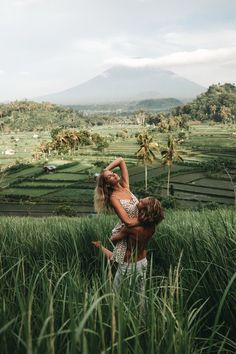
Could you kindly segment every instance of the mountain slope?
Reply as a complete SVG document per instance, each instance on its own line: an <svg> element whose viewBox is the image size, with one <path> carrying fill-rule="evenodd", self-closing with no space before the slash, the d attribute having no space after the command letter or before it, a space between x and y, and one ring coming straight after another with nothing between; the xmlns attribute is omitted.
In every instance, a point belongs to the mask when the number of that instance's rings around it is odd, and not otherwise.
<svg viewBox="0 0 236 354"><path fill-rule="evenodd" d="M206 120L210 120L218 122L228 123L232 123L236 122L236 88L234 84L228 83L222 84L212 85L203 93L191 102L187 104L176 107L173 111L173 115L187 115L193 119L197 119L202 121Z"/></svg>
<svg viewBox="0 0 236 354"><path fill-rule="evenodd" d="M108 70L88 81L64 91L39 98L37 98L37 101L49 101L54 103L67 104L79 104L102 103L116 102L121 101L138 100L154 98L166 98L173 97L179 99L186 99L193 98L205 90L205 88L193 82L183 78L170 71L165 70L158 68L147 67L137 68L133 68L122 66L115 66Z"/></svg>

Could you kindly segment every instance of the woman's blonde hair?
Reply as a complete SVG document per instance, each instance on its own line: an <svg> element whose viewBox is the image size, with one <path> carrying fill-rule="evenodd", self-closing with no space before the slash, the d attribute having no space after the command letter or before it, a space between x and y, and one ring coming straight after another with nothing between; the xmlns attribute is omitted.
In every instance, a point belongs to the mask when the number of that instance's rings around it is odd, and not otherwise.
<svg viewBox="0 0 236 354"><path fill-rule="evenodd" d="M103 211L106 212L110 212L113 210L112 206L110 202L110 197L113 191L113 187L108 184L104 175L104 171L103 171L97 176L96 181L96 186L94 196L94 207L96 212L99 213Z"/></svg>
<svg viewBox="0 0 236 354"><path fill-rule="evenodd" d="M159 224L164 218L163 208L162 207L160 201L156 199L153 197L147 197L148 201L139 211L138 218L140 222L144 225L151 224Z"/></svg>

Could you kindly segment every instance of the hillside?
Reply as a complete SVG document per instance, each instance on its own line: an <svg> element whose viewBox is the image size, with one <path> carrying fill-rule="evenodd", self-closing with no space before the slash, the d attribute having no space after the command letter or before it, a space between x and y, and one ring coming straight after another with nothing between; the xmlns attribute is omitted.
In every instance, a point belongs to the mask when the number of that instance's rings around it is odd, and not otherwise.
<svg viewBox="0 0 236 354"><path fill-rule="evenodd" d="M58 105L47 102L39 103L27 100L11 102L7 104L0 104L0 129L4 131L13 130L27 131L32 130L50 130L56 127L69 127L74 128L79 126L83 122L95 124L102 124L111 118L109 113L117 113L113 117L113 121L120 121L127 113L131 113L142 109L152 111L156 111L169 110L181 104L181 101L173 98L166 99L151 99L143 101L127 102L121 102L116 104L96 105L84 105L68 106Z"/></svg>
<svg viewBox="0 0 236 354"><path fill-rule="evenodd" d="M149 111L157 111L168 110L181 104L180 100L173 98L164 98L162 99L149 99L138 101L125 102L121 102L106 104L101 104L79 105L71 105L70 107L76 110L81 111L104 112L115 112L119 111L120 113L125 112L133 112L141 109Z"/></svg>
<svg viewBox="0 0 236 354"><path fill-rule="evenodd" d="M165 98L174 97L180 100L190 98L192 99L205 90L205 88L195 83L177 75L175 73L155 67L144 67L134 68L123 66L114 66L86 82L71 88L67 90L35 99L38 101L46 100L55 103L73 105L80 104L99 104L123 101L134 101L155 98Z"/></svg>
<svg viewBox="0 0 236 354"><path fill-rule="evenodd" d="M222 85L211 85L205 93L203 93L190 103L178 107L174 109L173 113L176 115L188 115L192 119L196 119L201 121L210 120L217 122L223 122L223 123L236 121L236 88L234 84L227 83Z"/></svg>
<svg viewBox="0 0 236 354"><path fill-rule="evenodd" d="M77 112L74 112L72 108L54 104L46 102L40 103L25 100L23 101L17 101L11 102L7 104L0 104L0 128L3 130L11 129L28 130L32 130L36 129L47 130L53 127L58 126L74 126L75 122L81 117L81 114Z"/></svg>
<svg viewBox="0 0 236 354"><path fill-rule="evenodd" d="M28 100L11 102L7 104L0 104L0 128L2 131L15 130L49 130L56 127L69 127L74 128L80 126L81 122L96 124L103 124L112 117L113 121L127 120L127 114L130 114L128 119L132 120L132 113L142 110L157 112L162 112L172 110L172 114L176 116L185 116L192 120L208 121L207 120L226 123L235 122L236 118L236 87L232 84L227 83L223 85L213 85L191 102L186 104L181 105L181 101L175 98L161 98L131 101L123 101L115 103L105 104L76 105L66 106L45 102L40 103Z"/></svg>

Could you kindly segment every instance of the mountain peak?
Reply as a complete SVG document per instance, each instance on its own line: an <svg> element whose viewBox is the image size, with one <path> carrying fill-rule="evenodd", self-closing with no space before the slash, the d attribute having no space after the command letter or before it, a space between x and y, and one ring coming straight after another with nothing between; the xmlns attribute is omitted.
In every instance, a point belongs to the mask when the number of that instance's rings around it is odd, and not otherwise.
<svg viewBox="0 0 236 354"><path fill-rule="evenodd" d="M178 99L190 99L203 92L205 88L193 82L179 76L173 72L156 67L149 66L135 67L131 67L123 65L114 65L88 81L74 87L61 92L43 97L37 100L46 100L54 103L65 104L92 104L105 103L153 98L165 98L174 97Z"/></svg>

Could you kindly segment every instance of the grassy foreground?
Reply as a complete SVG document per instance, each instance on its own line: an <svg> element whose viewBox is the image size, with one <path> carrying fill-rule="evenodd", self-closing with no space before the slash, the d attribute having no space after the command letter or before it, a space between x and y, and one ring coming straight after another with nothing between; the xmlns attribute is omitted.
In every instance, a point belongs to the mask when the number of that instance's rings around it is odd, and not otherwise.
<svg viewBox="0 0 236 354"><path fill-rule="evenodd" d="M148 277L146 286L145 303L140 304L140 299L135 290L132 279L125 279L119 296L113 294L111 285L116 265L110 266L106 261L89 242L94 239L101 239L105 245L110 246L107 240L116 219L110 216L105 216L90 218L70 218L56 217L39 219L25 218L0 218L0 333L1 353L7 354L20 353L37 354L58 353L134 353L165 354L236 353L236 300L236 226L235 209L220 209L222 210L197 212L183 211L168 212L165 219L157 229L155 236L150 244Z"/></svg>

